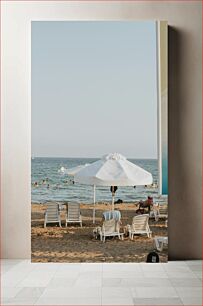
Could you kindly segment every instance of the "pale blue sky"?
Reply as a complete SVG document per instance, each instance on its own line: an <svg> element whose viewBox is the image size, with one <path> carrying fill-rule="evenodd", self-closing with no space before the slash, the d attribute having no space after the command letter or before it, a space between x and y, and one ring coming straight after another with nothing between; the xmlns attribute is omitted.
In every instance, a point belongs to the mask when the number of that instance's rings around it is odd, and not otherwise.
<svg viewBox="0 0 203 306"><path fill-rule="evenodd" d="M157 100L156 77L156 39L155 22L151 21L121 22L86 22L68 22L55 22L32 22L32 155L37 156L62 157L99 157L110 152L119 152L128 157L135 158L157 158Z"/></svg>

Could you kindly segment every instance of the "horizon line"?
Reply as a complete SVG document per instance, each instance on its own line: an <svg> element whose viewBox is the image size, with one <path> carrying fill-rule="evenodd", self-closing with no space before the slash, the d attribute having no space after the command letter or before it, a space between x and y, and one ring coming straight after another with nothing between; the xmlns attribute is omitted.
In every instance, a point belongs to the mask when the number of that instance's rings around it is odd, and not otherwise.
<svg viewBox="0 0 203 306"><path fill-rule="evenodd" d="M63 156L33 156L32 154L31 159L40 158L61 158L74 159L72 158L77 159L101 159L101 155L100 157L81 157L67 156L69 157ZM128 157L124 156L128 159L149 159L158 160L158 157Z"/></svg>

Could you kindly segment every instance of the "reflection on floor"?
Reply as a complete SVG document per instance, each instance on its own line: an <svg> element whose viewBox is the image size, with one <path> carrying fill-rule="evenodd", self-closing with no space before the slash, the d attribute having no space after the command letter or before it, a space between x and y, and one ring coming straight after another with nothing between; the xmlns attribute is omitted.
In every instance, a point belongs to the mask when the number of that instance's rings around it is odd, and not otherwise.
<svg viewBox="0 0 203 306"><path fill-rule="evenodd" d="M1 305L202 305L202 261L181 261L165 263L146 264L146 263L123 264L119 263L111 264L85 264L41 263L32 263L28 260L1 260Z"/></svg>

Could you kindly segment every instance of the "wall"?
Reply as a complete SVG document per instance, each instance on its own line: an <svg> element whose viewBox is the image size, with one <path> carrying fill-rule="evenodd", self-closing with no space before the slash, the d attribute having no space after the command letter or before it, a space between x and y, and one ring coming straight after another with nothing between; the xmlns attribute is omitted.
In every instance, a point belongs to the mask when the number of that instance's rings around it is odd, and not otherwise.
<svg viewBox="0 0 203 306"><path fill-rule="evenodd" d="M169 259L199 259L202 255L201 237L202 233L201 219L202 215L201 184L201 109L202 95L201 91L202 61L201 12L201 2L197 1L178 2L160 1L99 2L43 1L5 1L1 3L2 9L2 110L2 137L2 172L1 179L2 183L1 206L1 249L3 258L30 258L30 199L31 132L30 69L30 20L60 20L99 19L104 20L157 19L168 20L169 28Z"/></svg>

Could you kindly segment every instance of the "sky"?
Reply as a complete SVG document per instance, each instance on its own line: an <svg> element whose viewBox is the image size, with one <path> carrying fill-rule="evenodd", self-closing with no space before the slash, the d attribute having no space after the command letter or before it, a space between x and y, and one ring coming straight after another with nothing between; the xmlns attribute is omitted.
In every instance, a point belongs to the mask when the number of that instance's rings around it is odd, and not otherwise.
<svg viewBox="0 0 203 306"><path fill-rule="evenodd" d="M129 158L157 158L157 99L156 66L156 33L154 21L63 21L34 21L32 27L32 155L36 157L99 157L111 152L118 152Z"/></svg>

